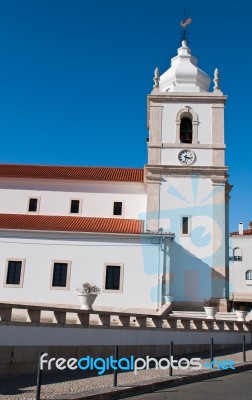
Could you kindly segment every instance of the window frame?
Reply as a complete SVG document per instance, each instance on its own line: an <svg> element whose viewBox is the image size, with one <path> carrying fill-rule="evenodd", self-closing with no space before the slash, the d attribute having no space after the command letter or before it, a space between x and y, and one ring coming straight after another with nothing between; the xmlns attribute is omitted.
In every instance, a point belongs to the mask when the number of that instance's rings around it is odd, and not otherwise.
<svg viewBox="0 0 252 400"><path fill-rule="evenodd" d="M117 263L106 262L104 263L103 274L102 293L123 293L123 289L124 273L124 264L122 263ZM120 267L120 268L119 289L106 289L106 277L107 267L109 266L116 267Z"/></svg>
<svg viewBox="0 0 252 400"><path fill-rule="evenodd" d="M181 145L186 148L189 147L189 148L193 146L194 144L198 144L199 143L198 138L198 133L199 119L197 113L189 106L185 106L184 108L180 110L177 114L175 124L176 122L176 136L175 143ZM192 143L181 143L180 138L180 133L181 119L183 118L190 118L192 122Z"/></svg>
<svg viewBox="0 0 252 400"><path fill-rule="evenodd" d="M71 198L69 202L69 215L74 216L78 216L82 214L82 199L78 198ZM77 213L72 213L71 210L72 201L79 201L79 212Z"/></svg>
<svg viewBox="0 0 252 400"><path fill-rule="evenodd" d="M185 114L187 115L182 115L180 121L180 143L183 144L192 144L193 140L193 127L192 118L191 114ZM181 133L182 125L184 120L186 120L190 121L191 129L191 133L190 135L191 137L189 142L182 141L182 131Z"/></svg>
<svg viewBox="0 0 252 400"><path fill-rule="evenodd" d="M30 196L29 198L28 196L27 212L30 214L38 214L40 209L40 197ZM36 211L29 211L30 201L31 200L33 199L36 199L37 201L37 207Z"/></svg>
<svg viewBox="0 0 252 400"><path fill-rule="evenodd" d="M124 217L124 201L120 200L115 200L113 201L112 210L112 216L115 218L120 218ZM122 210L120 215L118 215L114 214L114 207L115 203L121 203L122 205Z"/></svg>
<svg viewBox="0 0 252 400"><path fill-rule="evenodd" d="M246 271L245 274L245 279L246 285L252 285L252 269L250 269ZM251 278L248 279L247 277L247 273Z"/></svg>
<svg viewBox="0 0 252 400"><path fill-rule="evenodd" d="M3 287L10 288L23 288L24 278L25 267L25 263L26 259L22 258L7 258L6 261L5 267L4 280ZM9 262L14 261L21 262L21 269L20 276L20 280L19 284L9 284L5 281L7 281Z"/></svg>
<svg viewBox="0 0 252 400"><path fill-rule="evenodd" d="M52 260L51 263L50 281L49 285L49 289L52 290L69 290L70 288L70 281L71 269L71 265L72 261L68 260ZM53 286L54 265L54 264L56 263L67 264L67 270L66 281L66 285L65 287L59 286Z"/></svg>
<svg viewBox="0 0 252 400"><path fill-rule="evenodd" d="M180 236L190 237L191 235L191 215L181 215L180 224ZM183 218L188 218L188 233L183 233Z"/></svg>
<svg viewBox="0 0 252 400"><path fill-rule="evenodd" d="M233 250L233 260L236 261L242 261L242 249L239 247L235 247ZM240 254L241 255L235 255L235 251L236 251L239 250Z"/></svg>

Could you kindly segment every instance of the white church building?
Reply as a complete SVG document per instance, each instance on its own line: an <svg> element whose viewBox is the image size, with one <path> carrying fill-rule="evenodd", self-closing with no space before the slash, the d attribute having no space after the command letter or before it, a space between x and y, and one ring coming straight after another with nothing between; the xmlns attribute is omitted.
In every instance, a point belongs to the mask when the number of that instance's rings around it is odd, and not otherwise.
<svg viewBox="0 0 252 400"><path fill-rule="evenodd" d="M86 281L94 283L101 288L101 294L96 298L95 306L103 309L138 310L146 313L160 309L165 302L172 302L174 309L203 309L203 305L209 298L218 303L220 310L226 310L229 298L228 277L228 204L229 198L228 169L225 165L224 108L227 97L220 91L218 70L214 75L214 87L210 90L210 77L197 67L197 60L184 40L176 55L171 61L171 67L161 75L155 70L153 91L148 96L147 119L149 134L148 143L148 160L143 169L123 168L0 164L0 301L38 303L71 306L78 306L76 288Z"/></svg>

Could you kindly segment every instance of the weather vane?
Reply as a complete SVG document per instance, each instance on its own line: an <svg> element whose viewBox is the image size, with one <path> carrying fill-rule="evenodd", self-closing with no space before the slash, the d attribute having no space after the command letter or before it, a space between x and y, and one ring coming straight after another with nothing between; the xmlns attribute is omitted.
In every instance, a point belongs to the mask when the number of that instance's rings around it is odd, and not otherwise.
<svg viewBox="0 0 252 400"><path fill-rule="evenodd" d="M182 21L180 21L180 25L183 29L181 33L180 32L182 39L182 41L186 40L188 44L189 43L188 38L189 33L188 33L186 29L187 27L187 25L191 24L192 20L191 18L186 18L185 15L185 9L184 12L184 20Z"/></svg>

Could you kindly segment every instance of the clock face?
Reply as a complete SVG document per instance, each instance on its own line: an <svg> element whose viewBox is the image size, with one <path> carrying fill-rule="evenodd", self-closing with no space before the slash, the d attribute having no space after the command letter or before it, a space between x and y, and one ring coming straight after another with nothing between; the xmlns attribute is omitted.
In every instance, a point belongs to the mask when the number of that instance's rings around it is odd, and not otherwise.
<svg viewBox="0 0 252 400"><path fill-rule="evenodd" d="M183 150L178 154L178 158L181 163L187 165L193 164L196 160L196 156L194 152L190 150Z"/></svg>

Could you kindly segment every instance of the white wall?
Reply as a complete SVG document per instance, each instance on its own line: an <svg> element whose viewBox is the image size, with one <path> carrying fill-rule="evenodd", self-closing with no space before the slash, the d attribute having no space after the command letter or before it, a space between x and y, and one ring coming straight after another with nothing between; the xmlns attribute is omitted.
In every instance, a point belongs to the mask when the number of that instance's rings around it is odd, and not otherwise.
<svg viewBox="0 0 252 400"><path fill-rule="evenodd" d="M78 327L60 327L8 326L1 325L0 328L0 346L52 346L93 345L124 345L168 345L173 340L174 345L209 344L212 337L215 344L240 344L242 341L242 336L245 332L227 332L223 331L217 332L210 331L200 332L197 330L193 332L186 330L182 331L162 329L147 329L101 328L94 328L90 327L86 328ZM250 333L245 333L247 343L250 339Z"/></svg>
<svg viewBox="0 0 252 400"><path fill-rule="evenodd" d="M162 143L175 143L176 135L176 118L179 111L183 109L188 105L185 99L185 103L164 103L163 106L162 133ZM195 102L189 104L193 111L197 113L199 121L198 132L198 140L200 144L212 144L212 104L203 104L197 103L197 99Z"/></svg>
<svg viewBox="0 0 252 400"><path fill-rule="evenodd" d="M213 275L212 268L216 268L218 272L225 264L225 225L221 219L225 220L225 215L223 209L225 202L216 202L216 193L221 194L220 190L224 191L224 187L216 189L213 185L210 178L202 178L195 176L189 177L164 177L161 184L160 201L160 226L166 231L175 233L175 238L170 247L170 294L175 297L175 301L190 301L201 302L210 297L221 297L224 280L220 274ZM181 228L181 220L184 215L190 217L190 231L188 235L182 235Z"/></svg>
<svg viewBox="0 0 252 400"><path fill-rule="evenodd" d="M146 193L144 183L92 182L85 182L53 180L42 180L29 179L19 180L2 178L0 181L0 213L22 214L26 214L28 209L28 201L29 197L40 197L39 215L69 215L70 205L70 199L80 199L82 203L81 215L86 216L109 217L113 217L113 205L114 201L123 201L123 218L138 219L139 213L145 211L146 207Z"/></svg>
<svg viewBox="0 0 252 400"><path fill-rule="evenodd" d="M158 244L153 244L151 239L118 238L114 235L101 237L82 234L74 234L70 235L64 234L34 233L7 234L0 237L0 300L9 301L72 305L79 305L77 296L76 287L81 285L85 281L93 282L102 287L103 283L105 263L123 264L123 284L122 293L103 293L96 298L95 306L125 308L157 309L157 299L153 292L157 284L158 276L159 258L158 254L159 248ZM25 259L25 267L23 288L4 287L4 277L6 266L6 259ZM70 290L64 290L55 288L50 289L52 261L71 261ZM151 262L151 271L148 267L148 262Z"/></svg>
<svg viewBox="0 0 252 400"><path fill-rule="evenodd" d="M233 257L233 250L237 247L241 249L242 253L242 261L238 261L230 260L229 266L230 284L230 293L234 292L235 293L239 293L250 294L250 297L252 297L252 286L246 284L245 276L246 270L252 270L252 235L239 235L230 237L230 256Z"/></svg>

